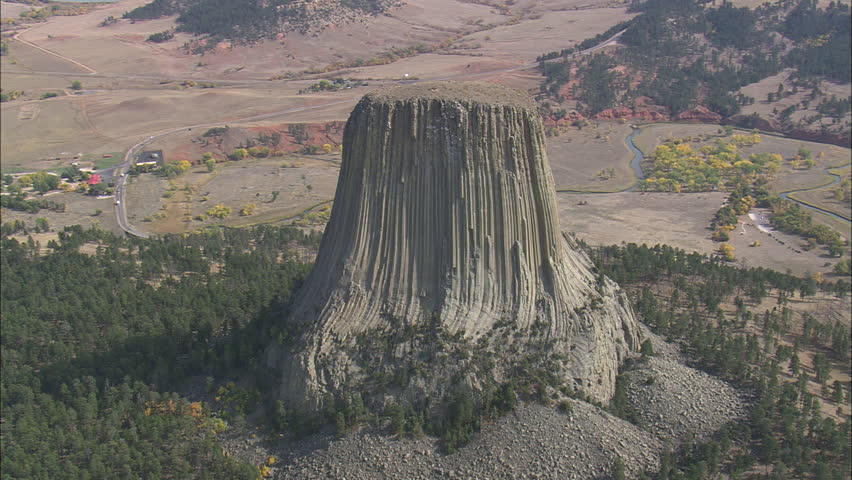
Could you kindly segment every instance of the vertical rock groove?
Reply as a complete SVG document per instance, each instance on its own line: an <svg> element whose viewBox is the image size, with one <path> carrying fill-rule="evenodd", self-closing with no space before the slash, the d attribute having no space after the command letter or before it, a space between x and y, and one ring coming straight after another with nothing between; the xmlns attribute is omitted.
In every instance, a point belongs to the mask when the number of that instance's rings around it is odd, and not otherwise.
<svg viewBox="0 0 852 480"><path fill-rule="evenodd" d="M475 342L493 331L500 322L511 322L518 334L496 354L511 363L542 324L549 348L567 358L564 374L600 401L612 396L618 365L637 344L637 323L620 289L607 279L596 279L587 256L559 231L553 178L546 158L542 125L535 105L524 93L492 84L442 82L404 86L366 95L352 111L344 133L344 156L333 209L313 271L296 300L289 321L302 326L302 336L293 348L273 347L268 352L268 363L283 370L282 396L293 402L317 406L323 395L356 385L368 375L353 361L356 337L436 322L443 331Z"/></svg>

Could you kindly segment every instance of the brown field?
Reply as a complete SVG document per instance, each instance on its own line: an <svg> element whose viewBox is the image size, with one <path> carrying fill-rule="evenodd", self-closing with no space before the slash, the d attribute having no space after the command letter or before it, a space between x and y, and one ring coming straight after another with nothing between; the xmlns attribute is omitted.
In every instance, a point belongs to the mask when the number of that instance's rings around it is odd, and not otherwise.
<svg viewBox="0 0 852 480"><path fill-rule="evenodd" d="M845 217L848 219L852 217L852 206L849 199L839 200L835 197L834 190L837 186L836 184L825 187L792 194L789 195L796 199L819 207ZM832 170L832 172L840 175L843 177L848 177L852 168L846 167Z"/></svg>
<svg viewBox="0 0 852 480"><path fill-rule="evenodd" d="M834 95L842 99L852 95L852 86L848 83L843 85L828 81L821 82L820 89L823 93L812 98L808 89L798 89L797 93L791 93L793 88L789 78L792 69L787 69L778 74L741 88L740 93L755 98L754 104L743 106L741 112L744 116L757 112L762 118L771 122L776 127L780 126L780 121L777 113L792 105L797 105L797 111L792 114L790 118L791 124L796 124L806 118L817 114L816 107L822 101L830 98ZM818 131L823 128L830 132L844 131L848 132L852 121L852 114L847 113L838 124L833 123L832 119L827 117L809 125L803 124L803 128ZM768 102L767 94L777 92L779 84L784 86L785 96L772 102ZM810 100L807 110L800 102Z"/></svg>
<svg viewBox="0 0 852 480"><path fill-rule="evenodd" d="M220 163L212 174L203 167L197 167L171 180L145 173L128 184L128 217L132 225L154 234L181 233L212 225L241 226L262 223L271 223L289 219L314 206L332 199L336 185L339 165L339 156L331 155L297 156ZM226 219L208 218L202 220L196 219L212 207L219 204L232 208L232 212ZM241 217L239 210L249 204L255 204L255 214ZM274 190L279 192L277 199L273 194Z"/></svg>
<svg viewBox="0 0 852 480"><path fill-rule="evenodd" d="M735 249L736 263L744 267L764 267L800 275L807 273L817 273L830 274L839 259L829 256L823 248L819 248L809 251L802 248L804 241L799 236L787 234L773 230L769 233L760 230L748 216L740 216L740 223L736 229L730 233L730 243ZM768 213L765 209L754 209L751 213L758 215L764 215ZM759 242L759 246L751 246L755 241Z"/></svg>
<svg viewBox="0 0 852 480"><path fill-rule="evenodd" d="M90 72L68 61L35 48L27 44L13 40L9 44L9 55L3 59L3 67L15 71L30 71L59 72L84 75Z"/></svg>
<svg viewBox="0 0 852 480"><path fill-rule="evenodd" d="M609 2L618 6L587 9L587 2L577 1L568 2L544 2L540 5L531 4L524 20L516 24L502 26L469 35L460 43L460 47L473 54L496 58L521 59L526 62L532 62L541 54L570 47L607 29L620 22L630 18L635 14L628 14L622 2ZM535 42L529 42L530 38L535 38Z"/></svg>
<svg viewBox="0 0 852 480"><path fill-rule="evenodd" d="M719 244L710 239L710 227L714 214L723 203L726 194L717 192L687 194L626 192L609 194L589 194L557 193L562 230L572 232L592 245L607 245L624 243L666 244L689 251L712 255L718 251ZM819 272L829 275L838 259L827 256L821 248L810 252L801 249L802 240L796 236L773 232L774 238L758 230L747 216L742 216L740 225L731 235L730 243L735 247L736 265L744 267L762 267L800 275ZM756 240L760 240L760 247L749 246ZM579 202L589 202L583 206Z"/></svg>
<svg viewBox="0 0 852 480"><path fill-rule="evenodd" d="M0 2L0 17L5 18L18 18L20 14L26 11L30 10L31 6L25 4L8 2Z"/></svg>
<svg viewBox="0 0 852 480"><path fill-rule="evenodd" d="M547 138L547 154L552 169L557 190L602 191L618 191L631 187L636 181L636 177L630 165L633 155L624 142L625 138L630 134L631 129L628 125L616 123L602 123L580 129L572 127L556 136ZM610 168L615 169L615 176L603 181L597 174L602 171Z"/></svg>
<svg viewBox="0 0 852 480"><path fill-rule="evenodd" d="M700 194L679 194L628 192L609 194L589 194L557 193L562 230L573 232L590 244L607 245L624 243L666 244L689 251L711 253L717 246L709 238L709 226L713 216L723 202L724 196L720 191ZM585 200L588 204L578 205Z"/></svg>
<svg viewBox="0 0 852 480"><path fill-rule="evenodd" d="M87 228L93 225L98 225L102 228L117 233L122 233L118 226L114 212L114 198L98 198L74 192L66 193L52 193L47 195L47 199L66 204L66 212L60 213L42 209L38 214L30 214L6 209L2 209L1 222L12 222L16 220L23 220L30 228L34 227L36 218L46 218L52 231L60 231L64 226L75 225L81 225ZM101 214L95 216L96 210L102 210Z"/></svg>
<svg viewBox="0 0 852 480"><path fill-rule="evenodd" d="M189 125L219 122L225 124L238 118L336 101L365 93L365 88L334 94L296 95L292 87L284 88L279 85L275 92L240 89L132 90L118 96L105 92L59 98L36 102L9 102L2 108L2 150L3 166L35 169L46 168L38 162L43 158L53 158L63 151L97 155L122 150L150 135ZM336 108L328 120L344 119L354 102L344 109ZM302 121L305 115L298 114L292 116L294 122Z"/></svg>
<svg viewBox="0 0 852 480"><path fill-rule="evenodd" d="M2 125L0 132L0 152L3 168L17 167L26 170L35 170L55 167L52 163L45 163L45 159L60 157L62 152L77 153L96 152L106 144L108 152L127 147L125 143L116 141L109 145L110 139L93 130L82 109L85 100L81 97L62 97L43 101L25 102L7 102L0 111L0 121Z"/></svg>
<svg viewBox="0 0 852 480"><path fill-rule="evenodd" d="M41 94L49 91L65 94L68 88L75 77L49 76L34 74L16 74L4 72L0 80L0 86L4 91L15 90L21 90L25 92L24 99L35 99L39 98Z"/></svg>

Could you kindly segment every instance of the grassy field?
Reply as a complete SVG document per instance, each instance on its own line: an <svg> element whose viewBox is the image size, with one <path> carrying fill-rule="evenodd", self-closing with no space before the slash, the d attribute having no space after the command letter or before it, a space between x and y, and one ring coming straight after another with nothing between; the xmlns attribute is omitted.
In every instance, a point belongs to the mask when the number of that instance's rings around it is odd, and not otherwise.
<svg viewBox="0 0 852 480"><path fill-rule="evenodd" d="M30 228L34 227L36 218L46 218L52 230L59 231L65 226L78 224L87 227L93 225L98 225L102 228L118 233L122 232L118 226L114 212L114 198L98 198L74 192L63 193L55 192L47 195L47 198L53 201L66 204L66 212L60 213L42 209L38 214L30 214L2 208L2 222L13 222L18 219L24 221ZM101 213L97 214L98 209Z"/></svg>
<svg viewBox="0 0 852 480"><path fill-rule="evenodd" d="M242 226L261 223L270 223L293 217L317 205L333 199L338 173L338 166L333 156L275 158L219 163L212 174L203 167L197 167L171 180L145 173L128 184L128 216L131 223L143 230L158 234L167 233L180 233L212 225ZM205 217L206 212L217 204L231 208L231 213L224 218ZM251 215L241 215L240 210L251 204L255 207Z"/></svg>
<svg viewBox="0 0 852 480"><path fill-rule="evenodd" d="M99 170L104 169L115 166L124 162L124 156L125 152L121 151L116 152L112 152L105 155L113 155L109 158L104 158L103 156L96 158L90 158L84 157L83 160L92 162L94 169Z"/></svg>
<svg viewBox="0 0 852 480"><path fill-rule="evenodd" d="M611 123L602 123L580 129L573 127L557 136L547 138L547 151L557 190L598 191L618 191L631 187L636 181L636 177L630 165L633 155L624 142L632 130L627 124ZM597 175L610 169L614 170L614 175Z"/></svg>

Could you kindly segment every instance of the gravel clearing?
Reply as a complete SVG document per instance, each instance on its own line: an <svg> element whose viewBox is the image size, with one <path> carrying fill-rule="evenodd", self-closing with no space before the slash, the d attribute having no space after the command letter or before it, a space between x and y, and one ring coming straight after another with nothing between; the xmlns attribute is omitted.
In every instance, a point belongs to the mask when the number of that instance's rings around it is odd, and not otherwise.
<svg viewBox="0 0 852 480"><path fill-rule="evenodd" d="M627 375L627 398L639 416L642 427L668 443L678 444L690 435L697 440L706 440L727 422L743 418L746 414L746 401L744 396L730 385L718 378L687 366L677 347L664 341L646 329L642 334L651 340L656 356L639 362Z"/></svg>
<svg viewBox="0 0 852 480"><path fill-rule="evenodd" d="M621 458L629 475L642 470L656 468L663 442L648 433L589 404L576 401L570 413L560 413L555 408L534 404L525 405L491 425L485 426L471 445L451 455L440 454L438 442L432 439L400 439L365 430L330 444L327 449L296 458L292 464L279 468L277 479L412 479L607 479L616 456Z"/></svg>

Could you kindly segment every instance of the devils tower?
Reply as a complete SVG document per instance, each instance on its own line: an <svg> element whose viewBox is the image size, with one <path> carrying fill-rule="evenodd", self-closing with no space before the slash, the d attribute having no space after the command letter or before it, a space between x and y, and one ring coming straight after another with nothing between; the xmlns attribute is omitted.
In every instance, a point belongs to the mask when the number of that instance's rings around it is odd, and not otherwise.
<svg viewBox="0 0 852 480"><path fill-rule="evenodd" d="M282 371L281 395L289 404L316 408L330 396L356 390L372 397L415 402L442 394L454 383L477 393L536 367L603 402L612 396L619 363L638 345L638 326L625 296L611 280L593 273L590 261L559 228L553 178L545 153L543 127L535 104L525 93L493 84L440 82L402 86L366 95L353 110L345 128L342 165L332 213L312 272L296 299L288 321L299 332L292 343L269 348L268 363Z"/></svg>

